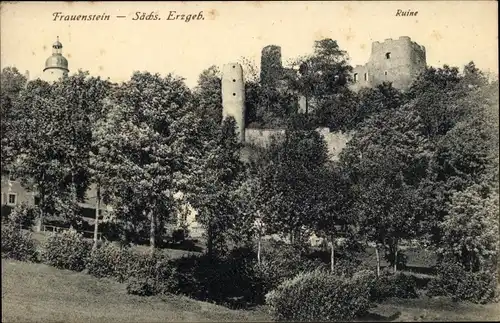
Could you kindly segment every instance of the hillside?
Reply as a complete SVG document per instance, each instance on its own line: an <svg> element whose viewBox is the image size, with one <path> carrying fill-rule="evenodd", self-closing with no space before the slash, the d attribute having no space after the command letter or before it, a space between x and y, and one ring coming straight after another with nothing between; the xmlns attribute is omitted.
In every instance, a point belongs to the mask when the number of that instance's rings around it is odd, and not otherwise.
<svg viewBox="0 0 500 323"><path fill-rule="evenodd" d="M6 260L2 259L2 322L126 322L207 321L262 321L269 320L265 313L254 311L236 311L212 304L193 300L183 296L144 297L128 295L124 284L105 279L98 279L86 274L57 269L41 264L33 264Z"/></svg>

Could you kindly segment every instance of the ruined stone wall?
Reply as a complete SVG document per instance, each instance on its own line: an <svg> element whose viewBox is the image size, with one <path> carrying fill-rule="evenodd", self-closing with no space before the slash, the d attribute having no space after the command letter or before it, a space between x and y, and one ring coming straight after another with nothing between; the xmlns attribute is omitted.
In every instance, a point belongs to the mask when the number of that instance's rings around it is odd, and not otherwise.
<svg viewBox="0 0 500 323"><path fill-rule="evenodd" d="M345 147L349 141L352 137L352 133L336 132L332 132L327 128L320 128L316 130L321 133L326 142L329 154L332 160L337 160L340 153ZM267 148L269 145L273 137L278 137L284 134L284 129L246 129L246 138L245 143L247 143L254 146Z"/></svg>
<svg viewBox="0 0 500 323"><path fill-rule="evenodd" d="M367 65L358 65L353 68L352 76L353 80L351 87L351 88L356 91L357 91L364 87L371 87L370 77L371 77L369 70Z"/></svg>
<svg viewBox="0 0 500 323"><path fill-rule="evenodd" d="M245 143L249 144L253 146L267 148L271 142L273 137L278 137L284 134L284 129L246 129Z"/></svg>

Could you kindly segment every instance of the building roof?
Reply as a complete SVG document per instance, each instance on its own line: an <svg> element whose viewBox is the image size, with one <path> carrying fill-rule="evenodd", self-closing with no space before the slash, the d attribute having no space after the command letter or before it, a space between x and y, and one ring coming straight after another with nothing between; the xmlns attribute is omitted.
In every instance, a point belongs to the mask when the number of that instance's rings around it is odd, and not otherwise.
<svg viewBox="0 0 500 323"><path fill-rule="evenodd" d="M69 71L68 66L68 61L62 54L62 47L63 49L62 43L59 42L59 38L57 36L57 40L52 46L52 55L48 58L47 59L45 63L45 67L43 71L53 68L58 69L62 69L66 71L67 72Z"/></svg>
<svg viewBox="0 0 500 323"><path fill-rule="evenodd" d="M44 71L50 68L65 69L63 70L69 71L68 66L68 62L66 58L60 54L54 54L48 58L47 59L45 63L45 66Z"/></svg>

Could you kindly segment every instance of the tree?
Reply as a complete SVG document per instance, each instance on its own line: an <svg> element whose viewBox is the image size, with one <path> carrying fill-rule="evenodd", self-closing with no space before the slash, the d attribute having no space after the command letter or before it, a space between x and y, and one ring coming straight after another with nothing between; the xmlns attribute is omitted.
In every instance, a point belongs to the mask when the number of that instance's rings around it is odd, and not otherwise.
<svg viewBox="0 0 500 323"><path fill-rule="evenodd" d="M348 226L352 226L356 224L352 210L354 200L353 191L350 186L350 182L346 171L341 168L341 165L335 162L330 162L318 170L316 188L315 192L309 192L315 195L316 199L316 207L315 218L312 222L312 227L317 235L324 238L330 243L331 253L331 259L330 263L332 272L335 272L335 247L339 231L344 231Z"/></svg>
<svg viewBox="0 0 500 323"><path fill-rule="evenodd" d="M216 66L211 66L200 74L196 88L194 89L193 98L193 104L200 117L211 119L214 123L219 124L222 122L222 107L221 84L221 74L219 70Z"/></svg>
<svg viewBox="0 0 500 323"><path fill-rule="evenodd" d="M155 250L157 230L157 224L162 217L168 217L175 209L174 195L190 163L190 150L195 148L188 144L197 131L191 127L192 112L188 103L192 95L183 80L170 74L163 78L156 74L135 72L129 81L117 88L106 118L100 122L95 130L96 146L99 152L95 157L94 168L104 175L104 181L112 204L117 212L122 211L119 215L123 217L132 217L136 222L149 221L149 238L151 253Z"/></svg>
<svg viewBox="0 0 500 323"><path fill-rule="evenodd" d="M452 128L457 119L462 118L464 114L463 107L455 104L456 100L465 96L468 91L463 87L462 79L458 68L445 65L441 68L436 68L430 67L420 74L412 84L406 95L410 101L422 120L424 127L425 135L431 138L439 137L444 134Z"/></svg>
<svg viewBox="0 0 500 323"><path fill-rule="evenodd" d="M376 242L377 268L379 272L379 248L384 247L390 258L395 270L397 269L397 254L400 241L412 237L416 234L415 229L422 217L421 203L419 197L419 186L425 177L429 157L427 140L422 134L422 128L421 121L416 114L406 107L394 110L387 110L368 119L341 154L341 161L343 168L349 170L351 184L356 190L355 212L357 213L358 225L370 241Z"/></svg>
<svg viewBox="0 0 500 323"><path fill-rule="evenodd" d="M232 226L229 231L229 235L233 243L245 246L249 246L253 244L253 240L257 237L257 261L260 266L261 262L262 244L262 239L266 233L267 229L262 220L262 213L266 211L262 203L262 187L261 178L259 173L263 165L261 158L264 149L260 147L254 147L250 148L246 148L254 150L246 164L245 171L241 184L236 191L236 202L237 210L236 215L232 221Z"/></svg>
<svg viewBox="0 0 500 323"><path fill-rule="evenodd" d="M288 85L292 90L305 98L306 114L311 114L316 126L322 126L336 129L350 127L350 120L354 114L357 103L356 96L348 87L349 79L349 75L352 69L348 64L348 60L347 53L340 49L336 41L329 39L323 39L314 43L314 50L312 54L300 57L292 62L292 72L286 74L286 78Z"/></svg>
<svg viewBox="0 0 500 323"><path fill-rule="evenodd" d="M410 106L422 119L424 123L424 135L429 139L431 156L426 180L421 184L421 195L426 216L423 224L435 246L439 246L442 242L442 228L440 224L449 211L449 204L454 193L458 191L463 191L472 185L485 182L492 183L498 182L496 162L498 154L498 118L493 111L498 110L498 89L492 90L482 74L473 68L473 64L469 64L466 68L463 75L458 74L458 69L446 67L442 69L426 71L414 84L413 88L422 90L410 102ZM431 104L433 108L428 108L427 104Z"/></svg>
<svg viewBox="0 0 500 323"><path fill-rule="evenodd" d="M72 204L74 200L70 195L70 175L68 160L68 153L74 148L70 146L70 142L73 138L67 133L66 106L60 104L60 100L53 95L54 88L45 82L37 80L28 83L27 88L21 93L18 103L23 108L22 113L14 123L19 134L16 141L18 146L16 162L14 166L14 173L22 182L25 186L34 184L40 199L40 217L37 222L37 229L40 230L43 217L48 214L64 218L74 218L76 214L76 205Z"/></svg>
<svg viewBox="0 0 500 323"><path fill-rule="evenodd" d="M22 90L25 88L27 81L26 77L20 73L15 67L5 67L0 74L0 88L1 128L1 175L10 174L12 164L16 154L16 139L17 133L16 128L14 125L17 119L22 115L22 111L15 111L20 106L16 103Z"/></svg>
<svg viewBox="0 0 500 323"><path fill-rule="evenodd" d="M89 158L93 143L92 130L92 126L94 125L105 116L104 101L110 93L110 83L97 77L90 77L88 72L79 71L77 74L64 78L59 82L55 83L52 94L57 101L57 104L63 107L64 112L64 116L62 116L60 129L64 131L65 136L68 143L66 153L66 162L69 168L72 194L75 200L75 203L83 201L92 179L91 167Z"/></svg>
<svg viewBox="0 0 500 323"><path fill-rule="evenodd" d="M450 209L448 213L441 224L444 235L443 242L440 252L444 257L449 258L461 264L469 271L479 271L490 270L495 264L495 257L498 257L498 242L499 238L498 223L498 192L488 192L488 189L479 185L474 185L461 192L457 192L451 197Z"/></svg>
<svg viewBox="0 0 500 323"><path fill-rule="evenodd" d="M197 220L205 227L207 239L207 252L209 259L214 260L227 250L227 235L233 221L237 214L238 210L236 202L238 197L236 193L242 179L243 171L243 165L240 159L240 144L237 139L235 129L236 124L234 118L228 118L223 120L222 124L212 129L212 135L208 134L201 156L198 160L191 182L187 191L190 204L198 210Z"/></svg>
<svg viewBox="0 0 500 323"><path fill-rule="evenodd" d="M81 72L50 85L42 81L30 82L20 98L19 103L24 110L15 124L20 134L18 142L19 160L15 173L25 181L33 182L37 185L40 196L40 206L45 214L53 214L69 220L72 225L79 216L79 210L78 203L83 201L89 182L89 155L92 137L90 125L98 118L102 108L102 100L108 93L109 83L98 78L89 77L88 73Z"/></svg>
<svg viewBox="0 0 500 323"><path fill-rule="evenodd" d="M253 61L243 58L242 60L245 73L245 86L246 122L249 127L258 128L282 128L286 125L286 121L291 114L296 111L296 103L297 99L296 95L287 85L285 81L286 69L274 67L272 78L274 82L263 83L259 78L258 69Z"/></svg>
<svg viewBox="0 0 500 323"><path fill-rule="evenodd" d="M324 206L317 204L317 180L321 170L328 158L326 143L319 133L313 130L293 130L287 129L282 137L274 139L269 149L263 157L262 165L259 171L261 187L260 193L262 209L262 220L269 234L277 233L286 236L290 236L292 243L299 243L313 227L313 223L316 212Z"/></svg>
<svg viewBox="0 0 500 323"><path fill-rule="evenodd" d="M404 95L397 89L393 88L391 83L384 83L379 85L374 88L364 88L359 91L359 104L354 123L359 124L374 114L390 109L396 109L404 105L405 101Z"/></svg>

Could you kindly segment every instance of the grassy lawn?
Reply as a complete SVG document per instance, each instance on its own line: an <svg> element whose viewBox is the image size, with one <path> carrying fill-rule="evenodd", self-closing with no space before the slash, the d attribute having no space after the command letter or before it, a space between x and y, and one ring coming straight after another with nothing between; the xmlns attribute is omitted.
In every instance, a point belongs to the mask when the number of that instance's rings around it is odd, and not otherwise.
<svg viewBox="0 0 500 323"><path fill-rule="evenodd" d="M496 303L483 305L464 302L454 302L447 298L422 298L409 300L399 299L391 299L379 305L373 311L384 317L388 317L392 315L391 319L394 321L407 322L430 321L441 321L445 322L458 321L500 321L500 304Z"/></svg>
<svg viewBox="0 0 500 323"><path fill-rule="evenodd" d="M106 279L100 279L81 273L56 269L42 264L32 264L2 259L2 322L78 322L82 321L103 322L153 322L176 321L271 321L264 307L254 310L234 310L181 296L141 297L127 294L125 285ZM464 302L456 303L446 298L424 298L406 300L400 299L390 299L374 308L369 316L358 321L402 321L406 322L425 321L500 321L500 304L481 305ZM417 267L430 267L436 259L434 255L422 250L408 250L409 265ZM173 258L192 253L183 250L162 249ZM362 257L364 262L375 265L373 253L368 250ZM47 235L43 233L32 233L39 245L46 239ZM149 246L133 246L137 252L149 252Z"/></svg>
<svg viewBox="0 0 500 323"><path fill-rule="evenodd" d="M271 321L264 308L254 310L234 310L181 296L143 297L126 294L125 285L106 279L98 279L86 274L57 269L41 264L33 264L2 259L2 322L116 322L214 321ZM404 321L408 322L423 321L494 321L500 318L500 304L481 305L463 302L455 303L446 298L436 299L423 298L414 300L391 299L377 306L366 319L370 321Z"/></svg>
<svg viewBox="0 0 500 323"><path fill-rule="evenodd" d="M180 296L156 297L143 297L128 295L124 285L108 279L98 279L88 275L58 269L40 264L33 264L7 260L2 259L2 322L127 322L203 321L269 321L264 311L236 311L212 304L198 301Z"/></svg>

